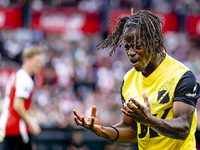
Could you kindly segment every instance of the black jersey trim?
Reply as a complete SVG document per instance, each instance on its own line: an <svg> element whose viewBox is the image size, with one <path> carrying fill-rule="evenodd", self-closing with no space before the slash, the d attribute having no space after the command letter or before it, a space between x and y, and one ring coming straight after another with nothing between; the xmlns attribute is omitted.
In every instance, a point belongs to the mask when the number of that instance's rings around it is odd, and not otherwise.
<svg viewBox="0 0 200 150"><path fill-rule="evenodd" d="M124 108L125 99L122 93L122 91L124 84L124 80L123 80L120 90L121 97L122 103L122 107Z"/></svg>
<svg viewBox="0 0 200 150"><path fill-rule="evenodd" d="M191 72L191 71L187 71L180 79L177 85L175 90L174 97L173 101L181 101L188 104L193 105L195 108L196 106L197 100L200 96L200 86L198 82L197 83L195 75Z"/></svg>

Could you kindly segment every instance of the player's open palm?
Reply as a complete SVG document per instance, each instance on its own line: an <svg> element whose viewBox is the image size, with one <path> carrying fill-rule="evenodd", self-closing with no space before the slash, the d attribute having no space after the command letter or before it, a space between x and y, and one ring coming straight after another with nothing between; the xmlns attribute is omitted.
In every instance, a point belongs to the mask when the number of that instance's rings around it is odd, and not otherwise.
<svg viewBox="0 0 200 150"><path fill-rule="evenodd" d="M86 119L82 116L79 115L76 111L77 110L73 110L74 115L74 119L77 125L85 127L85 128L90 130L93 131L97 130L95 129L99 127L96 126L99 126L99 121L97 117L96 116L96 110L97 112L96 106L93 106L91 111L91 115L90 117Z"/></svg>

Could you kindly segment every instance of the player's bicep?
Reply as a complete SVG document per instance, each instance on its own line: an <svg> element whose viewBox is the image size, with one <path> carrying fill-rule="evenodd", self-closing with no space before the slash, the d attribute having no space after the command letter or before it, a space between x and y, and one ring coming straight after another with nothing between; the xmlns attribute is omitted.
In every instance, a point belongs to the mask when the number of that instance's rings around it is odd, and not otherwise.
<svg viewBox="0 0 200 150"><path fill-rule="evenodd" d="M193 116L195 109L195 107L186 103L179 101L175 101L173 104L173 118L181 118L181 120L185 123L186 123L187 126L190 127L192 122Z"/></svg>
<svg viewBox="0 0 200 150"><path fill-rule="evenodd" d="M122 121L118 124L114 126L119 130L119 137L118 142L125 143L135 143L137 139L137 125L135 121L131 118L123 114L122 113L123 117L122 115Z"/></svg>
<svg viewBox="0 0 200 150"><path fill-rule="evenodd" d="M15 97L14 100L13 105L15 110L18 111L19 111L24 109L24 105L25 99L23 98Z"/></svg>
<svg viewBox="0 0 200 150"><path fill-rule="evenodd" d="M137 125L136 121L132 118L128 116L126 116L126 115L122 113L122 120L123 124L132 128L132 130L133 130L137 132Z"/></svg>

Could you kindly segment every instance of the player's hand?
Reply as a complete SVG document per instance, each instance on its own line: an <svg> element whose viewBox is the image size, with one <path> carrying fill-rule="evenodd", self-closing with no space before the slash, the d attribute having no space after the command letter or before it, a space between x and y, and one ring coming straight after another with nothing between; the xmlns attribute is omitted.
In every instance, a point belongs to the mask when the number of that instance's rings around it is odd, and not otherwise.
<svg viewBox="0 0 200 150"><path fill-rule="evenodd" d="M0 131L0 143L4 141L5 135L5 134L2 130L1 128Z"/></svg>
<svg viewBox="0 0 200 150"><path fill-rule="evenodd" d="M30 125L29 123L29 128L30 132L34 135L38 135L41 131L41 130L40 126L33 121L32 121Z"/></svg>
<svg viewBox="0 0 200 150"><path fill-rule="evenodd" d="M77 125L82 126L87 129L93 132L99 136L100 136L101 132L101 126L99 126L99 121L96 115L97 108L95 107L97 106L93 106L91 111L91 115L90 117L86 119L82 116L79 115L76 111L77 110L73 110L74 115L74 119Z"/></svg>
<svg viewBox="0 0 200 150"><path fill-rule="evenodd" d="M130 100L130 102L126 101L128 102L124 103L124 109L122 109L122 112L126 115L133 118L136 121L140 123L148 126L149 123L151 119L152 115L150 110L150 106L148 100L148 99L145 93L143 93L144 105L141 105L138 101L131 97ZM133 104L129 103L132 102Z"/></svg>

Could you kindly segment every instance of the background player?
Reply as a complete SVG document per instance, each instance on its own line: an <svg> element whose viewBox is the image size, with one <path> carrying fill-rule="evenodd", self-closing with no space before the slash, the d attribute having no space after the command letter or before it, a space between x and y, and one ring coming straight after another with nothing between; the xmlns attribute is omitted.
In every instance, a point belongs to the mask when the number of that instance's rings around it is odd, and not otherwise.
<svg viewBox="0 0 200 150"><path fill-rule="evenodd" d="M35 135L39 134L41 130L39 126L35 123L29 115L28 112L31 102L31 97L33 93L34 85L33 77L40 71L43 65L42 57L40 49L36 47L29 47L24 50L22 55L23 63L21 68L17 72L12 74L7 84L5 95L5 103L0 123L1 130L5 133L4 148L6 150L12 149L25 150L31 150L30 133Z"/></svg>
<svg viewBox="0 0 200 150"><path fill-rule="evenodd" d="M162 20L157 16L148 11L141 11L128 17L118 18L119 22L115 27L113 32L103 41L99 44L99 48L103 49L109 46L114 47L110 54L112 54L118 46L124 45L126 53L134 68L129 71L124 77L124 81L121 88L121 94L123 106L123 117L121 122L113 126L109 127L100 126L99 121L96 116L96 107L92 107L92 114L90 118L86 119L74 110L75 120L76 124L84 127L90 130L99 136L107 139L113 142L132 143L138 140L139 149L165 149L170 150L187 149L196 150L196 143L194 134L196 129L197 118L196 113L196 104L197 100L200 96L199 84L194 75L187 67L172 58L164 51L163 38L161 30Z"/></svg>

